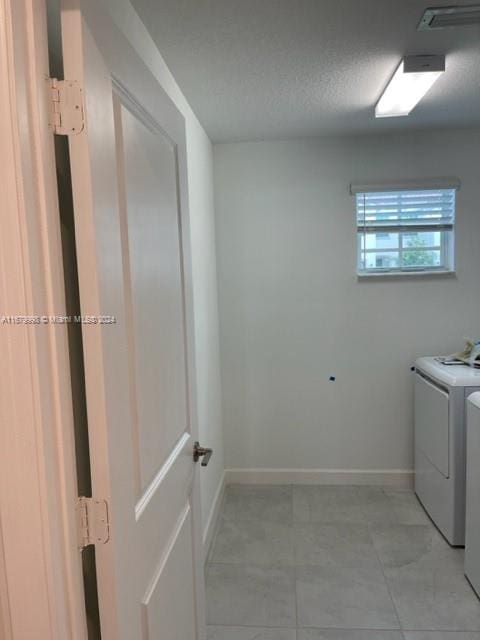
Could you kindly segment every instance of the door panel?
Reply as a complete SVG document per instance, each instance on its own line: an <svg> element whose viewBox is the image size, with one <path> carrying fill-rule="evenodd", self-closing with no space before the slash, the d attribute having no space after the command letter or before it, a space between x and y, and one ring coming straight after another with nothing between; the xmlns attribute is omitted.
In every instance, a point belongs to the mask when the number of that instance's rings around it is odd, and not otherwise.
<svg viewBox="0 0 480 640"><path fill-rule="evenodd" d="M449 394L433 384L417 373L415 377L415 444L435 467L439 470L445 478L449 478Z"/></svg>
<svg viewBox="0 0 480 640"><path fill-rule="evenodd" d="M467 401L467 469L466 492L466 533L465 556L465 566L466 574L478 595L480 595L480 541L479 537L480 525L480 511L478 499L478 495L480 488L480 466L478 462L480 455L480 407L477 406L479 393L475 394L477 402Z"/></svg>
<svg viewBox="0 0 480 640"><path fill-rule="evenodd" d="M96 547L102 640L200 640L204 639L203 577L200 548L198 470L193 461L193 443L197 438L194 375L193 313L191 283L184 119L96 1L62 0L65 77L77 79L84 88L86 128L70 140L81 307L83 315L114 315L117 321L111 325L92 324L83 326L85 370L93 495L108 500L111 526L110 542Z"/></svg>
<svg viewBox="0 0 480 640"><path fill-rule="evenodd" d="M192 560L192 550L190 542L191 512L188 506L180 517L176 525L171 539L154 574L153 579L143 598L143 614L144 636L145 640L156 640L160 637L164 640L182 640L188 638L195 637L195 620L191 613L194 609L194 596L193 585L188 585L186 590L183 577L189 570ZM171 618L176 611L177 626L165 626L165 621ZM163 635L159 637L159 629Z"/></svg>
<svg viewBox="0 0 480 640"><path fill-rule="evenodd" d="M176 443L187 428L187 407L183 281L181 266L180 227L180 214L177 194L178 172L175 147L162 133L157 123L146 124L138 115L131 112L115 97L116 132L119 179L124 185L120 197L124 268L127 290L127 325L133 386L135 390L134 405L135 414L132 423L134 448L138 453L137 466L141 491L145 490Z"/></svg>

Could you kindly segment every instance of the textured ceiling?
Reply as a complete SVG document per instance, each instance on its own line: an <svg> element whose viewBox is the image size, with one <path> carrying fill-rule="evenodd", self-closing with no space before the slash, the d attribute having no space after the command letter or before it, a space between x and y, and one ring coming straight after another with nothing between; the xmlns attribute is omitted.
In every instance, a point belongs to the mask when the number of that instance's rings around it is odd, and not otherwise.
<svg viewBox="0 0 480 640"><path fill-rule="evenodd" d="M131 0L152 36L194 111L214 142L324 135L381 132L396 130L448 127L467 127L480 125L480 26L474 26L428 32L416 32L417 24L426 7L471 4L472 0L295 0ZM447 71L412 113L406 118L374 120L374 105L402 56L408 54L442 54L447 54Z"/></svg>

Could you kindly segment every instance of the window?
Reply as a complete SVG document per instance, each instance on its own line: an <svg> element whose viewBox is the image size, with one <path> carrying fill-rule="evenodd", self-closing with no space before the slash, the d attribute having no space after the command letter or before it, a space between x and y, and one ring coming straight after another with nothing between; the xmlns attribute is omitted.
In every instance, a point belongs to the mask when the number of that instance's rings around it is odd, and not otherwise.
<svg viewBox="0 0 480 640"><path fill-rule="evenodd" d="M356 207L358 254L357 265L359 275L389 274L393 272L423 273L453 271L454 267L454 232L456 187L445 188L403 189L381 191L373 188L369 191L356 189L351 185L356 197Z"/></svg>

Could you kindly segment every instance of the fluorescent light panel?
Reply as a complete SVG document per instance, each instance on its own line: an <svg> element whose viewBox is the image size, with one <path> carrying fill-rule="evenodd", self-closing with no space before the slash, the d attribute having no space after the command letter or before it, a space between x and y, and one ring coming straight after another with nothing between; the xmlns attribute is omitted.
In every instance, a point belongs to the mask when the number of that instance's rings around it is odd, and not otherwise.
<svg viewBox="0 0 480 640"><path fill-rule="evenodd" d="M445 56L406 56L401 62L387 86L375 108L375 114L376 118L407 116L424 96L445 70Z"/></svg>
<svg viewBox="0 0 480 640"><path fill-rule="evenodd" d="M474 5L460 6L431 8L426 9L418 26L418 30L421 31L447 28L450 27L461 27L471 25L480 24L480 3Z"/></svg>

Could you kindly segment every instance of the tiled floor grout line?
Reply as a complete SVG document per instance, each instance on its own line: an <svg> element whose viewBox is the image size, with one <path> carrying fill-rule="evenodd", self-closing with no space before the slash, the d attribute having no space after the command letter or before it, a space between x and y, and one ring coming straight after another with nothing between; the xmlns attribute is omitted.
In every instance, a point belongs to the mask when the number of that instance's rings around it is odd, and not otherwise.
<svg viewBox="0 0 480 640"><path fill-rule="evenodd" d="M400 633L405 640L405 636L404 632L397 607L394 599L392 594L389 582L385 573L384 567L376 547L373 537L371 529L371 524L367 523L369 534L375 554L379 563L380 568L387 588L388 593L392 603L398 623ZM389 497L382 488L382 494L388 499Z"/></svg>
<svg viewBox="0 0 480 640"><path fill-rule="evenodd" d="M286 630L291 631L296 631L295 627L282 627L274 626L256 625L234 624L236 625L224 624L215 624L211 625L206 625L221 628L229 628L233 626L237 628L248 629L256 628L261 629L282 631ZM370 629L366 629L367 631L371 631ZM307 629L307 627L304 628Z"/></svg>
<svg viewBox="0 0 480 640"><path fill-rule="evenodd" d="M299 619L298 612L298 604L297 581L298 576L297 571L298 567L297 566L296 547L294 535L295 526L294 517L294 486L290 484L291 490L291 516L292 538L293 552L294 574L294 585L295 607L296 639L298 640Z"/></svg>
<svg viewBox="0 0 480 640"><path fill-rule="evenodd" d="M288 631L313 630L341 632L363 631L375 633L392 632L402 632L397 628L371 628L363 627L359 628L341 627L315 627L309 626L299 627L296 629L293 627L280 627L276 626L254 625L236 624L234 625L220 624L207 625L220 628L229 628L233 626L237 628L248 629L254 628L279 631L288 630ZM408 632L423 633L427 632L430 633L432 632L439 633L437 630L405 630ZM444 633L458 633L456 632L441 632ZM463 631L460 633L473 633Z"/></svg>
<svg viewBox="0 0 480 640"><path fill-rule="evenodd" d="M300 627L299 630L317 630L333 632L349 632L362 631L374 633L390 633L394 632L396 633L403 632L397 628L374 628L360 627L356 628L346 627L307 627Z"/></svg>

